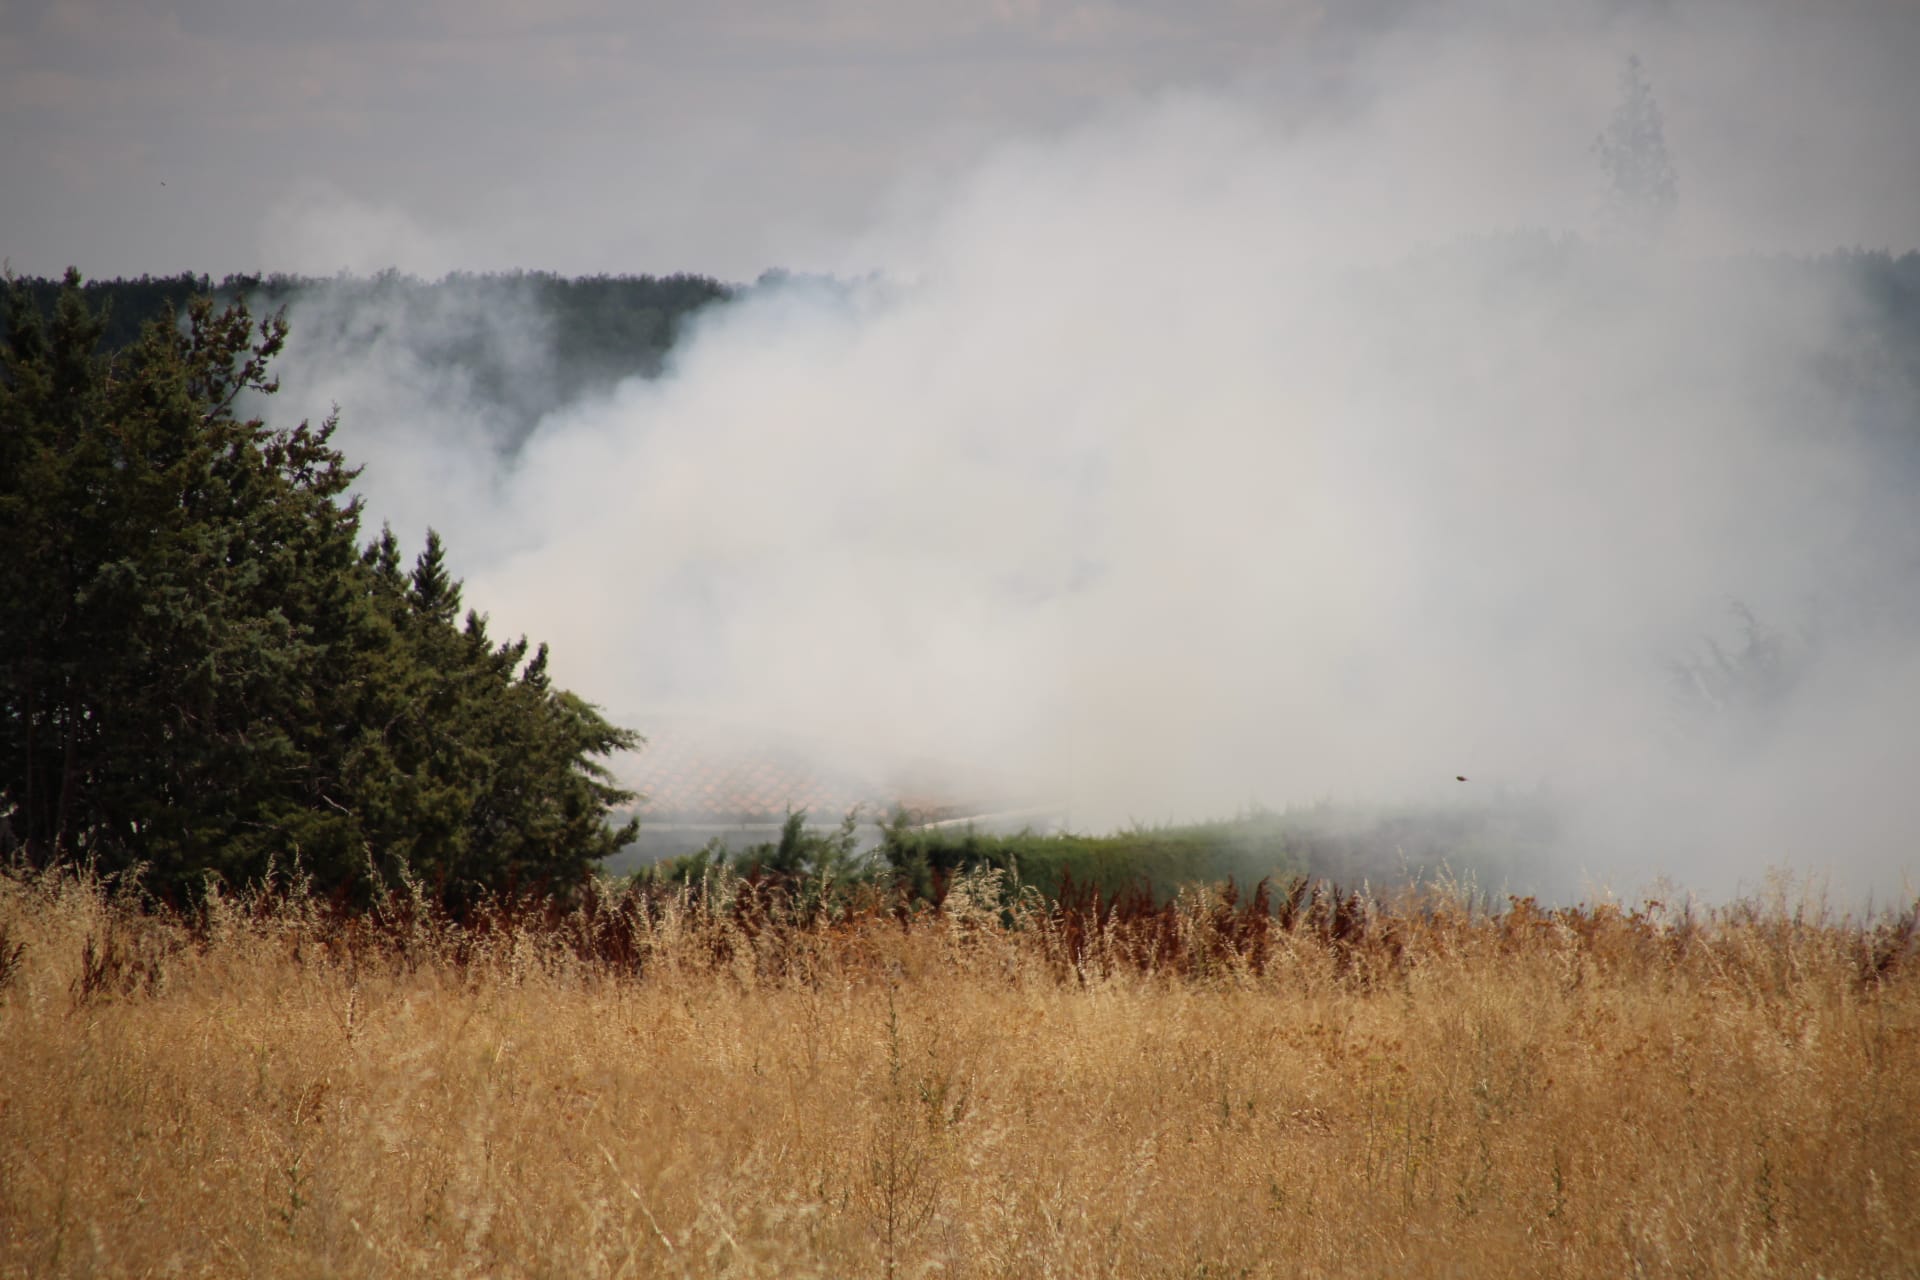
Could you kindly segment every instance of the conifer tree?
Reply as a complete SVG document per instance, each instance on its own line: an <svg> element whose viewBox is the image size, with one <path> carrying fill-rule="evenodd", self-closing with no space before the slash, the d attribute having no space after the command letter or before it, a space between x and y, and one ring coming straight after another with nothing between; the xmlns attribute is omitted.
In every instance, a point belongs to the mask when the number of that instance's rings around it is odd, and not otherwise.
<svg viewBox="0 0 1920 1280"><path fill-rule="evenodd" d="M1679 203L1678 179L1666 139L1664 117L1637 56L1629 56L1620 73L1618 102L1606 129L1594 139L1593 150L1606 181L1604 213L1614 228L1641 239L1651 238L1661 230Z"/></svg>
<svg viewBox="0 0 1920 1280"><path fill-rule="evenodd" d="M391 531L359 549L360 506L346 496L356 474L331 444L335 421L278 431L234 413L243 392L272 393L267 367L285 341L285 322L195 301L180 324L150 324L137 345L109 360L95 353L104 329L71 273L48 323L13 289L0 359L0 841L37 865L86 860L109 872L141 867L156 890L193 893L210 874L238 883L299 861L321 886L363 893L377 880L412 874L457 901L506 884L568 886L632 835L606 818L625 799L598 760L638 742L574 695L549 687L544 648L527 661L525 640L494 645L477 613L457 625L461 593L436 534L407 575Z"/></svg>

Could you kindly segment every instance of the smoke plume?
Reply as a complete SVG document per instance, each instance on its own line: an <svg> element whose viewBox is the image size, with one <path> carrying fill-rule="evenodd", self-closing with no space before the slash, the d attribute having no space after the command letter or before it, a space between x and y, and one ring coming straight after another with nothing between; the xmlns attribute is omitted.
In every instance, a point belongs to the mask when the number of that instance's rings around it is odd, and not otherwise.
<svg viewBox="0 0 1920 1280"><path fill-rule="evenodd" d="M499 448L486 399L409 364L409 344L432 336L395 327L378 365L347 368L304 335L338 327L296 310L281 413L340 403L373 513L412 539L433 523L496 629L552 641L558 676L645 733L651 717L698 714L879 768L943 771L981 791L1061 798L1081 829L1301 803L1549 798L1565 819L1531 889L1633 891L1657 875L1715 894L1752 887L1768 865L1830 874L1843 893L1900 892L1920 836L1920 636L1911 604L1920 520L1889 443L1920 417L1913 385L1860 365L1868 303L1847 271L1758 253L1894 244L1884 194L1911 183L1911 139L1855 87L1819 102L1735 74L1806 76L1828 66L1894 86L1894 64L1859 15L1782 17L1783 5L1453 7L1396 22L1355 48L1323 98L1258 79L1120 104L1068 130L1002 146L964 174L919 178L870 232L703 315L664 374L567 402L516 449ZM1655 233L1618 235L1594 149L1633 51L1661 107L1679 194ZM487 337L537 365L540 320ZM1805 137L1855 145L1806 159Z"/></svg>

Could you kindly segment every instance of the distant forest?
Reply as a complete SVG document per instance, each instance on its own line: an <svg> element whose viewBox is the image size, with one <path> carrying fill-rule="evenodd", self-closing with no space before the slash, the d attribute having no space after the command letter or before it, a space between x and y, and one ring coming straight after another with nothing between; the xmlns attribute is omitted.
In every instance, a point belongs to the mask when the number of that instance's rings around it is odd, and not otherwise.
<svg viewBox="0 0 1920 1280"><path fill-rule="evenodd" d="M552 380L553 404L630 376L657 376L689 321L704 308L739 297L747 288L691 274L566 277L544 272L456 273L432 282L391 270L368 276L230 275L221 280L189 273L84 282L88 305L107 310L104 350L128 347L151 318L182 314L189 298L210 295L220 304L243 297L257 318L285 308L299 312L292 339L296 349L319 337L352 345L377 341L385 324L409 327L414 341L430 319L445 337L429 355L510 400L527 394L509 387L519 371L501 367L500 343L487 341L490 326L513 327L537 317L541 381ZM1862 305L1834 336L1857 362L1852 374L1893 375L1908 388L1920 389L1920 254L1842 250L1813 256L1753 256L1722 261L1712 274L1743 277L1759 291L1813 281L1850 284ZM1518 235L1473 243L1462 250L1466 258L1548 270L1567 269L1587 250L1579 241ZM16 277L48 317L61 287L57 278ZM316 336L316 324L334 331Z"/></svg>
<svg viewBox="0 0 1920 1280"><path fill-rule="evenodd" d="M87 281L83 290L90 307L107 309L103 351L127 348L150 319L182 315L189 298L210 295L218 306L240 297L260 319L285 309L292 326L280 370L297 385L307 371L381 367L389 381L429 391L438 402L471 405L470 429L503 455L514 455L547 415L632 377L655 378L703 310L790 282L847 290L853 284L773 272L745 287L689 274L566 277L544 272L456 273L432 282L391 270L368 276L192 275ZM1844 299L1825 324L1752 349L1768 353L1735 373L1781 404L1799 404L1810 432L1847 431L1876 458L1892 491L1904 493L1920 482L1920 254L1838 250L1816 255L1741 255L1675 260L1660 298L1648 293L1628 305L1684 310L1695 291L1725 309L1697 311L1691 321L1712 327L1740 316L1815 314L1815 299ZM1569 236L1523 232L1486 236L1417 251L1394 265L1353 272L1352 288L1381 299L1385 315L1424 295L1452 297L1464 281L1487 282L1522 307L1540 282L1602 310L1619 304L1613 278L1621 263L1607 246ZM59 281L28 277L15 280L49 316L59 292ZM379 411L358 400L342 405L350 418L378 420ZM1396 361L1392 337L1381 335L1383 367ZM1700 333L1702 353L1714 350L1712 335Z"/></svg>
<svg viewBox="0 0 1920 1280"><path fill-rule="evenodd" d="M218 307L242 298L258 319L286 309L294 320L289 358L320 347L348 356L370 349L390 332L402 332L425 364L462 372L478 395L508 410L520 437L546 412L580 395L632 376L656 377L688 320L705 307L737 296L738 287L695 274L567 277L537 272L454 274L430 282L392 270L369 276L230 275L219 281L193 274L86 281L82 290L90 309L107 311L102 350L115 352L133 344L146 322L183 314L189 299L210 295ZM45 318L51 316L62 285L59 279L17 277ZM434 335L426 350L420 347L422 334ZM509 450L520 442L515 438L498 442Z"/></svg>

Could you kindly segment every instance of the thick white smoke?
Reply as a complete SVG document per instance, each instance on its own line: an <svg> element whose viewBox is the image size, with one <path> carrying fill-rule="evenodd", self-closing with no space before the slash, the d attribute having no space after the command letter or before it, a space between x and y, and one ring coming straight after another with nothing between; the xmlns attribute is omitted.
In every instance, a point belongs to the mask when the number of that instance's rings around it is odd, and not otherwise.
<svg viewBox="0 0 1920 1280"><path fill-rule="evenodd" d="M1911 545L1874 523L1887 504L1869 452L1825 411L1819 363L1853 300L1836 281L1725 254L1781 244L1788 213L1733 205L1755 179L1716 183L1704 149L1743 101L1697 31L1613 14L1573 39L1511 14L1443 31L1422 23L1377 46L1336 113L1259 86L1136 103L1068 134L1009 147L948 184L935 213L883 224L829 265L877 272L767 286L703 317L666 376L569 405L510 457L459 425L484 408L457 394L392 391L302 357L297 313L288 394L343 403L347 449L368 460L371 507L410 536L434 523L497 629L551 640L560 677L645 733L649 717L693 710L887 767L935 767L1009 794L1065 796L1081 828L1325 799L1397 801L1504 790L1554 795L1569 819L1541 883L1637 887L1659 874L1714 893L1752 885L1767 864L1833 872L1844 890L1894 892L1917 864L1920 678L1911 619L1866 607L1909 569ZM1591 140L1611 111L1625 37L1667 31L1647 60L1680 160L1681 210L1658 244L1619 244L1600 225ZM1766 696L1673 678L1709 637L1738 650L1737 603L1763 622L1799 678ZM1788 56L1731 11L1695 6L1760 63Z"/></svg>

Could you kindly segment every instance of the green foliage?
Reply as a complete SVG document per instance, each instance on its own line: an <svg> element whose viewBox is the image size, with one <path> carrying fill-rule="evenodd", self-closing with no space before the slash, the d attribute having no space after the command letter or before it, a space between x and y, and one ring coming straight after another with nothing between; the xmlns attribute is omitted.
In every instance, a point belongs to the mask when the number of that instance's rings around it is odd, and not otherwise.
<svg viewBox="0 0 1920 1280"><path fill-rule="evenodd" d="M192 301L182 323L151 322L131 348L103 357L106 321L88 306L74 271L44 322L27 290L10 289L0 371L0 838L36 865L85 860L104 872L140 869L157 892L194 892L209 874L242 883L298 861L320 886L358 894L408 875L458 902L484 889L537 881L567 887L632 835L606 826L609 807L628 799L595 760L638 741L571 694L550 688L544 646L529 659L525 639L495 645L477 613L457 622L461 596L434 535L408 576L390 531L361 552L359 506L345 496L355 474L330 444L335 421L278 431L232 412L242 394L274 391L266 369L286 341L283 319L255 324L245 305Z"/></svg>
<svg viewBox="0 0 1920 1280"><path fill-rule="evenodd" d="M734 853L717 839L697 853L648 866L633 878L640 887L750 884L775 891L792 904L838 909L898 893L906 902L939 903L961 878L997 871L1008 893L1057 900L1066 892L1167 903L1194 885L1284 883L1300 876L1357 887L1440 879L1496 892L1537 879L1528 863L1553 837L1551 810L1536 797L1462 805L1393 808L1318 806L1281 812L1258 811L1225 821L1138 827L1103 835L1034 832L992 833L967 825L913 826L902 816L881 826L878 846L864 853L858 847L856 812L831 833L806 828L803 814L790 814L779 838Z"/></svg>
<svg viewBox="0 0 1920 1280"><path fill-rule="evenodd" d="M778 840L754 844L735 852L718 838L694 854L662 861L642 870L635 878L642 883L697 884L716 874L734 874L755 881L821 896L872 881L875 864L858 851L858 810L851 811L831 833L807 827L805 811L788 812Z"/></svg>
<svg viewBox="0 0 1920 1280"><path fill-rule="evenodd" d="M1273 815L1260 814L1235 820L1185 825L1141 826L1107 835L1017 833L992 835L969 827L911 828L899 823L886 828L878 854L899 882L921 897L935 897L958 875L986 868L1007 872L1014 882L1050 895L1069 884L1111 895L1144 888L1160 899L1169 899L1185 884L1234 880L1250 883L1268 876L1297 874L1304 869L1288 845L1289 829Z"/></svg>
<svg viewBox="0 0 1920 1280"><path fill-rule="evenodd" d="M1231 820L1179 825L1143 826L1099 836L1069 833L988 834L969 827L913 828L899 822L884 829L877 857L892 877L915 897L934 900L960 875L988 868L1006 872L1013 884L1052 897L1068 886L1112 896L1144 890L1156 901L1170 901L1184 886L1233 882L1245 887L1264 879L1283 881L1300 875L1350 885L1400 883L1433 876L1466 877L1494 890L1526 874L1528 859L1552 838L1550 809L1525 799L1475 805L1392 808L1319 806L1282 812L1257 811Z"/></svg>
<svg viewBox="0 0 1920 1280"><path fill-rule="evenodd" d="M134 278L82 281L80 287L82 298L101 324L100 347L114 353L137 344L146 326L154 320L178 318L192 299L210 294L215 287L209 276L183 272L176 276L158 277L144 274ZM22 277L11 280L14 290L24 293L33 313L44 321L52 319L71 278L71 272L67 278ZM0 341L5 338L11 327L10 314L0 314Z"/></svg>

